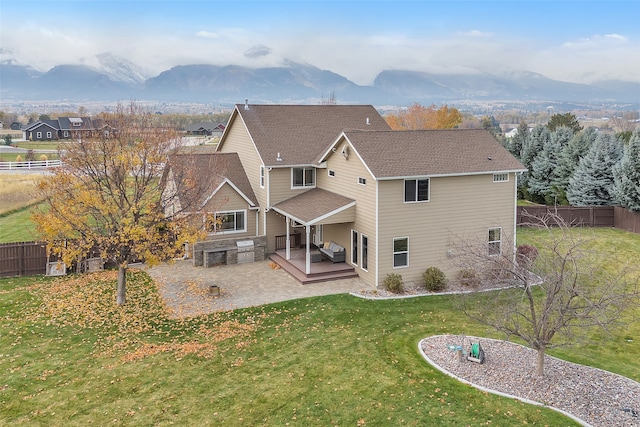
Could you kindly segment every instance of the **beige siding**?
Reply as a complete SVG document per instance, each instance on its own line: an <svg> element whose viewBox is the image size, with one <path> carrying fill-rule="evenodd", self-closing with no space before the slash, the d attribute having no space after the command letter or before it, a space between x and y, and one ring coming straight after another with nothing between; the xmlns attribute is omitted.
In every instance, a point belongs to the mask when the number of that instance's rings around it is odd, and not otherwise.
<svg viewBox="0 0 640 427"><path fill-rule="evenodd" d="M326 169L317 169L316 180L318 187L356 200L356 207L355 222L332 225L325 225L323 229L323 236L325 241L332 240L346 248L347 252L347 262L351 264L351 229L356 230L360 235L365 234L368 238L368 265L367 272L361 269L361 251L359 251L358 265L356 270L362 279L371 284L375 284L376 254L376 182L352 149L349 158L345 159L340 153L341 147L347 142L341 141L337 146L337 151L329 156ZM366 185L359 184L358 177L366 179ZM332 170L336 173L334 177L328 176L328 170Z"/></svg>
<svg viewBox="0 0 640 427"><path fill-rule="evenodd" d="M220 151L225 152L237 153L243 166L257 199L258 206L267 207L267 201L266 190L260 187L260 168L262 162L247 130L239 115L232 123L225 138L224 144L221 146ZM259 236L264 234L262 221L260 221L260 229Z"/></svg>
<svg viewBox="0 0 640 427"><path fill-rule="evenodd" d="M488 228L503 227L503 250L506 248L505 240L511 241L513 234L515 207L514 173L510 177L510 182L493 183L493 174L475 176L432 178L430 182L430 202L404 203L404 180L381 181L379 197L380 214L379 231L379 260L380 266L379 287L388 273L397 273L402 275L404 280L420 282L423 271L430 266L438 266L452 278L456 272L449 264L449 250L453 249L452 244L457 238L467 238L488 239ZM393 237L409 237L409 267L393 269Z"/></svg>
<svg viewBox="0 0 640 427"><path fill-rule="evenodd" d="M205 212L217 212L243 210L246 212L246 232L242 233L236 233L215 235L213 234L209 235L208 240L212 240L228 238L244 237L242 236L252 237L256 235L256 218L257 212L254 210L250 210L249 204L228 184L224 184L210 201L205 205Z"/></svg>

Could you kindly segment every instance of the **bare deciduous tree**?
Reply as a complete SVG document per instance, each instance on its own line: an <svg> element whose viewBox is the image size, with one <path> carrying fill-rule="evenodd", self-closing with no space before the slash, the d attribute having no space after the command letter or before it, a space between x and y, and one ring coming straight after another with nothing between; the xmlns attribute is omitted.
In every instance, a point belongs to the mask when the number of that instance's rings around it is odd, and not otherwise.
<svg viewBox="0 0 640 427"><path fill-rule="evenodd" d="M571 227L559 215L551 214L542 217L530 218L531 226L538 227L549 235L548 244L538 248L539 252L534 260L536 250L521 251L518 256L512 248L498 255L491 254L486 244L463 239L456 243L456 256L453 262L459 268L470 271L486 280L500 281L512 287L479 295L466 295L461 297L461 308L467 316L507 335L521 338L538 353L536 371L540 375L544 375L544 355L549 348L575 343L585 330L592 327L608 328L623 324L623 317L626 309L639 304L638 280L633 281L627 268L622 271L607 271L606 264L616 263L609 253L607 260L599 259L597 254L589 248L589 229Z"/></svg>

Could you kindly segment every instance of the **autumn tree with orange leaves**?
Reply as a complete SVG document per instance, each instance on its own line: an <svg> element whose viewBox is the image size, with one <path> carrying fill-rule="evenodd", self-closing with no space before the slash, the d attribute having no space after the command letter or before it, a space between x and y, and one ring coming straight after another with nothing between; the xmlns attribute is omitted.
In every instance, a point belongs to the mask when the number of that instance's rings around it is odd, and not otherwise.
<svg viewBox="0 0 640 427"><path fill-rule="evenodd" d="M67 265L83 260L92 253L119 266L116 301L119 306L125 303L127 267L134 260L142 260L151 265L176 255L186 241L194 241L201 235L200 231L178 215L167 219L161 202L162 188L161 178L168 156L179 148L181 139L176 132L158 123L159 117L144 111L136 102L126 106L119 105L114 113L105 114L96 122L103 126L99 134L67 143L60 155L63 165L39 185L39 191L46 203L32 215L37 227L51 254L59 255ZM192 212L196 210L182 199L183 208Z"/></svg>
<svg viewBox="0 0 640 427"><path fill-rule="evenodd" d="M454 128L461 124L463 119L462 114L455 108L451 108L446 105L437 108L435 103L428 107L423 106L415 102L405 110L400 111L398 114L389 114L385 116L385 119L392 129L397 130L443 129L447 129Z"/></svg>

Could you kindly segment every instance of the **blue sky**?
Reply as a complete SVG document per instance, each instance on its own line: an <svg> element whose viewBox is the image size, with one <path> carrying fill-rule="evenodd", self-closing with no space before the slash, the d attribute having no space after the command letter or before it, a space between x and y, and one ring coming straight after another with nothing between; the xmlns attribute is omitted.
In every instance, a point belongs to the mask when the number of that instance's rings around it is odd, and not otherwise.
<svg viewBox="0 0 640 427"><path fill-rule="evenodd" d="M11 60L45 71L57 64L94 63L95 54L107 52L134 62L150 76L176 65L207 63L219 65L235 64L253 67L281 65L287 60L307 63L339 73L359 84L370 84L379 72L386 69L404 69L441 73L531 71L564 81L585 82L613 78L640 81L640 0L608 1L547 0L529 1L375 1L300 0L294 1L225 1L89 0L59 1L1 0L0 6L0 60Z"/></svg>

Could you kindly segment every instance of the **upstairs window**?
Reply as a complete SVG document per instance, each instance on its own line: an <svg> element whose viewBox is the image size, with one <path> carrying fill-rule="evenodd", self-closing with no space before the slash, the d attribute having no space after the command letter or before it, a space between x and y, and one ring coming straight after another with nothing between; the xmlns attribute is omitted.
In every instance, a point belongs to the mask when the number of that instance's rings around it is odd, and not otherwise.
<svg viewBox="0 0 640 427"><path fill-rule="evenodd" d="M315 187L315 168L309 167L305 168L292 168L292 188L308 188Z"/></svg>
<svg viewBox="0 0 640 427"><path fill-rule="evenodd" d="M412 179L410 180L404 180L404 201L407 203L429 201L430 191L430 179Z"/></svg>
<svg viewBox="0 0 640 427"><path fill-rule="evenodd" d="M264 166L260 166L260 187L263 188L265 187L265 168Z"/></svg>
<svg viewBox="0 0 640 427"><path fill-rule="evenodd" d="M358 183L361 185L366 186L366 178L362 177L358 177Z"/></svg>
<svg viewBox="0 0 640 427"><path fill-rule="evenodd" d="M499 173L497 174L493 174L493 182L508 182L509 180L509 174L507 173Z"/></svg>

